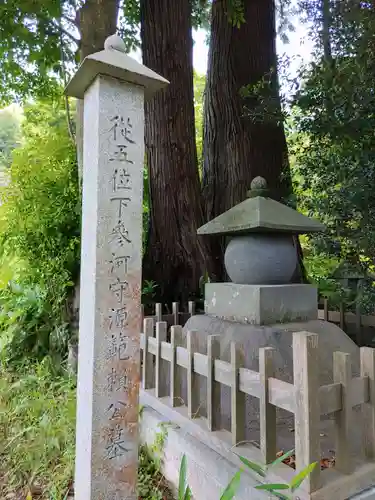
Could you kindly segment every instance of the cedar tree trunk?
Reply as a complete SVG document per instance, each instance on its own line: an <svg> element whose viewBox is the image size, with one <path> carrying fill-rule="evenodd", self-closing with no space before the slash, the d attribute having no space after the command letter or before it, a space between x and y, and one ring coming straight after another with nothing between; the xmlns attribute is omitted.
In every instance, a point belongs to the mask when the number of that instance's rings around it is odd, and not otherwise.
<svg viewBox="0 0 375 500"><path fill-rule="evenodd" d="M143 266L144 278L155 282L158 286L156 292L158 300L169 303L175 300L185 301L199 291L199 281L206 269L206 260L205 241L197 237L197 229L203 222L201 190L197 166L197 157L195 139L193 88L191 5L190 0L141 0L141 35L144 64L170 81L170 85L164 90L156 94L145 106L145 128L147 160L149 178L150 221Z"/></svg>
<svg viewBox="0 0 375 500"><path fill-rule="evenodd" d="M120 0L86 0L77 14L76 18L77 24L80 34L80 60L82 61L87 56L98 51L103 50L106 38L116 32L117 21L118 17ZM77 119L76 130L77 156L80 182L82 177L83 159L83 100L77 100Z"/></svg>
<svg viewBox="0 0 375 500"><path fill-rule="evenodd" d="M259 175L265 178L274 198L279 199L290 191L290 180L286 140L280 114L280 100L278 90L276 49L275 9L274 0L244 0L244 21L239 28L231 25L226 12L227 1L222 0L213 0L211 30L204 116L203 177L203 190L206 221L214 218L245 199L252 179ZM211 237L213 259L215 264L215 275L222 280L226 279L223 264L224 240L216 237ZM245 86L258 84L263 78L270 83L261 94L264 100L252 95L244 97L240 90ZM265 114L262 102L267 102Z"/></svg>

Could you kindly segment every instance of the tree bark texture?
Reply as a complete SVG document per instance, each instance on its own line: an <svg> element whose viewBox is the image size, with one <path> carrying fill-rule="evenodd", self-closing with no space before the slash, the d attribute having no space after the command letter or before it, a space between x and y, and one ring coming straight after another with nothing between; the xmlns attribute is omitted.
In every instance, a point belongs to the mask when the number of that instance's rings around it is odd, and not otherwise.
<svg viewBox="0 0 375 500"><path fill-rule="evenodd" d="M119 9L120 0L86 0L79 11L78 22L81 38L81 43L80 50L81 60L85 57L93 53L104 49L104 43L107 37L114 34L116 31Z"/></svg>
<svg viewBox="0 0 375 500"><path fill-rule="evenodd" d="M106 38L116 32L120 0L86 0L78 12L76 18L77 24L80 34L80 48L79 52L81 62L87 56L98 51L103 50ZM83 163L83 100L77 99L76 124L77 157L79 178L80 183L82 179Z"/></svg>
<svg viewBox="0 0 375 500"><path fill-rule="evenodd" d="M190 0L141 0L141 34L144 64L170 81L170 85L145 104L145 128L147 163L149 174L149 190L150 208L149 229L143 265L144 279L153 281L158 285L156 292L158 300L169 302L176 300L185 301L199 291L199 281L206 269L207 253L205 247L205 241L197 237L197 229L203 222L202 202L196 151L193 94L193 84L191 6Z"/></svg>
<svg viewBox="0 0 375 500"><path fill-rule="evenodd" d="M274 0L244 0L244 21L239 28L231 25L226 12L227 0L213 0L207 81L204 111L203 180L203 196L205 203L205 219L209 221L245 199L252 179L259 174L265 178L274 198L279 199L290 191L290 178L286 140L280 113L280 101L278 89L276 47L275 9ZM259 83L264 77L270 82L267 93L267 100L272 104L273 113L260 120L248 116L261 102L255 95L241 97L241 88ZM215 264L215 274L222 281L225 277L223 265L224 240L212 237L212 251Z"/></svg>
<svg viewBox="0 0 375 500"><path fill-rule="evenodd" d="M331 18L331 11L330 0L322 0L321 6L322 18L322 40L325 62L330 69L332 65L332 52L330 32Z"/></svg>

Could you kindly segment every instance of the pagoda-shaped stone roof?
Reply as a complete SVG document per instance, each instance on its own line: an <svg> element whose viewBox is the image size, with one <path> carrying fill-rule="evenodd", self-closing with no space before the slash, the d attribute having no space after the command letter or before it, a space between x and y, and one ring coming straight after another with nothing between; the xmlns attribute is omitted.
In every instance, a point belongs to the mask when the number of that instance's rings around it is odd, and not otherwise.
<svg viewBox="0 0 375 500"><path fill-rule="evenodd" d="M125 53L126 48L122 39L116 35L112 35L105 40L104 50L90 55L85 58L77 71L68 84L65 90L65 94L78 98L83 99L85 91L93 82L98 75L108 76L144 87L145 91L145 97L149 98L157 91L167 86L170 82L145 66L139 63Z"/></svg>
<svg viewBox="0 0 375 500"><path fill-rule="evenodd" d="M318 221L308 217L287 206L268 197L264 196L253 196L250 190L249 198L202 226L197 230L199 235L217 234L218 235L230 235L263 232L276 232L296 234L300 234L323 231L326 227ZM254 195L260 193L259 184L265 186L265 181L261 178L255 178L252 183L252 190Z"/></svg>

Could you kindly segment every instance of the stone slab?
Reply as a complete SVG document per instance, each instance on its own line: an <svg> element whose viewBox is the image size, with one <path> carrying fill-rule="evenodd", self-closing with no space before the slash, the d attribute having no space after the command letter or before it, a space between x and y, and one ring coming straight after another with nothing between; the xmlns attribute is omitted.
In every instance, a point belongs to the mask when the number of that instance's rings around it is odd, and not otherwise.
<svg viewBox="0 0 375 500"><path fill-rule="evenodd" d="M206 283L205 288L205 313L222 319L257 325L263 325L296 321L305 321L317 319L317 290L315 286L300 284L274 285L247 285L232 283Z"/></svg>

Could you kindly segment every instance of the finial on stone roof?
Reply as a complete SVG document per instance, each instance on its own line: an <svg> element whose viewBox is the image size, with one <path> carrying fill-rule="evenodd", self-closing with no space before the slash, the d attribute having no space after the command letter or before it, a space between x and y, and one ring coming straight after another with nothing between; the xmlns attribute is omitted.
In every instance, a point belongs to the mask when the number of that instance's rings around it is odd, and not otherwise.
<svg viewBox="0 0 375 500"><path fill-rule="evenodd" d="M268 197L269 195L269 191L267 186L267 182L263 177L259 176L256 176L252 181L250 186L250 190L246 193L248 198L253 198L259 196Z"/></svg>
<svg viewBox="0 0 375 500"><path fill-rule="evenodd" d="M262 177L260 176L258 176L254 178L251 183L251 189L267 189L267 184L266 180Z"/></svg>
<svg viewBox="0 0 375 500"><path fill-rule="evenodd" d="M125 53L126 51L126 47L124 42L121 37L120 38L117 34L113 34L106 39L104 43L104 49L107 50L117 50L117 51Z"/></svg>

